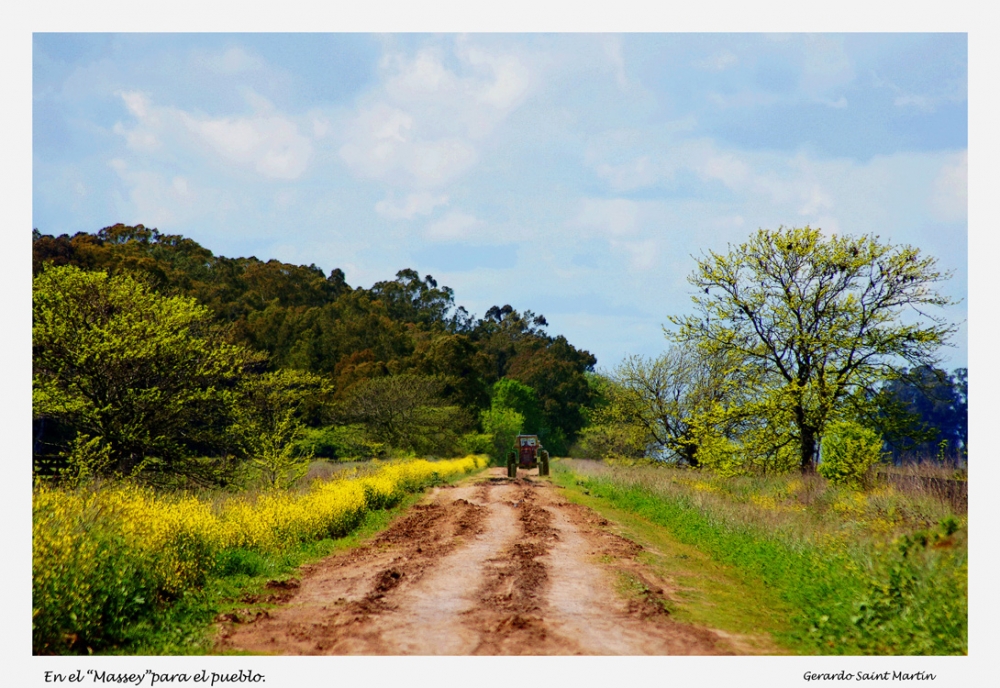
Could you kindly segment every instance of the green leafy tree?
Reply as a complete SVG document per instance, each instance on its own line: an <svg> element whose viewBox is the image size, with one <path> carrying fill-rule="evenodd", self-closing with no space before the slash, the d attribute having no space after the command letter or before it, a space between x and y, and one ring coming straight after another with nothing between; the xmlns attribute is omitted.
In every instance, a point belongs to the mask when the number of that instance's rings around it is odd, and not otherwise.
<svg viewBox="0 0 1000 688"><path fill-rule="evenodd" d="M89 461L87 465L123 475L169 471L184 457L219 445L224 432L225 407L223 392L237 383L247 367L262 359L245 348L227 343L213 325L210 312L190 298L161 296L127 274L110 277L105 272L89 272L69 265L46 267L33 278L33 414L36 419L52 418L73 429L81 438L70 452L70 456L101 455L101 461Z"/></svg>
<svg viewBox="0 0 1000 688"><path fill-rule="evenodd" d="M712 252L700 259L689 281L696 289L693 315L670 318L677 329L673 336L679 343L698 346L709 355L721 353L739 360L738 374L746 378L745 388L754 392L754 399L732 408L757 432L753 443L760 452L780 452L793 445L802 471L813 470L818 440L843 403L859 398L859 389L872 389L902 364L933 365L936 351L956 329L944 317L930 314L927 309L953 303L936 291L936 285L951 276L937 269L936 260L909 246L887 245L874 236L825 236L818 228L759 230L750 240L723 255Z"/></svg>
<svg viewBox="0 0 1000 688"><path fill-rule="evenodd" d="M552 453L560 454L565 452L585 423L586 410L593 401L586 375L594 370L596 358L587 351L576 349L563 336L551 337L543 330L548 324L545 318L529 310L520 313L509 305L491 307L477 324L472 336L488 362L486 376L492 384L505 377L519 381L535 390L542 415L539 434Z"/></svg>
<svg viewBox="0 0 1000 688"><path fill-rule="evenodd" d="M492 446L491 456L495 463L500 464L504 463L508 452L514 449L514 442L517 435L521 433L524 421L523 415L514 409L507 407L490 408L481 413L480 419L485 433L491 436Z"/></svg>
<svg viewBox="0 0 1000 688"><path fill-rule="evenodd" d="M408 374L401 374L364 380L356 385L339 406L338 415L341 421L363 424L372 440L384 443L394 448L422 454L451 454L456 450L459 438L471 423L462 409L447 404L440 394L440 382L433 378Z"/></svg>
<svg viewBox="0 0 1000 688"><path fill-rule="evenodd" d="M257 375L247 376L231 395L233 422L229 430L240 455L246 459L245 464L252 476L271 488L282 488L292 485L307 472L313 453L309 446L299 441L307 435L303 419L326 394L324 379L308 372L292 370L280 370Z"/></svg>
<svg viewBox="0 0 1000 688"><path fill-rule="evenodd" d="M371 297L384 303L394 319L407 322L446 328L450 331L460 331L468 327L468 318L464 309L454 309L454 291L446 286L439 287L437 281L430 275L426 275L422 281L418 272L411 269L397 271L396 280L376 282L368 292Z"/></svg>
<svg viewBox="0 0 1000 688"><path fill-rule="evenodd" d="M526 434L538 434L542 429L542 418L537 395L531 387L512 379L504 378L493 384L491 399L491 409L510 409L519 413L522 418L522 432Z"/></svg>
<svg viewBox="0 0 1000 688"><path fill-rule="evenodd" d="M580 434L573 452L585 457L602 459L615 458L635 459L647 456L652 440L648 429L639 419L641 404L634 391L626 387L613 377L594 373L588 379L593 391L594 403L588 412L588 422Z"/></svg>
<svg viewBox="0 0 1000 688"><path fill-rule="evenodd" d="M674 346L653 360L638 356L626 357L610 375L616 386L612 388L615 411L630 423L644 428L648 446L647 450L671 461L693 466L699 465L695 426L699 418L704 426L707 419L703 414L727 399L731 400L741 393L732 374L732 362L720 353L710 356L696 348Z"/></svg>

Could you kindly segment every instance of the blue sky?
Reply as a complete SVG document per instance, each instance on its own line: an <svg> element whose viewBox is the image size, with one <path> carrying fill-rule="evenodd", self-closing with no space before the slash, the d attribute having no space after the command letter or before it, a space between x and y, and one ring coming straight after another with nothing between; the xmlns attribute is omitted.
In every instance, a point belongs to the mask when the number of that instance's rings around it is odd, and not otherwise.
<svg viewBox="0 0 1000 688"><path fill-rule="evenodd" d="M33 41L33 225L45 233L93 231L121 220L191 237L219 255L250 255L344 270L351 285L369 286L409 266L455 289L457 302L480 316L494 303L543 313L556 333L597 355L599 367L611 367L628 353L652 355L663 350L666 316L688 311L693 256L740 242L759 227L809 225L844 234L878 233L883 240L914 244L956 274L943 290L956 299L967 299L967 42L965 34L378 34L35 34ZM943 361L948 369L968 364L965 325ZM966 301L945 312L955 323L967 320Z"/></svg>

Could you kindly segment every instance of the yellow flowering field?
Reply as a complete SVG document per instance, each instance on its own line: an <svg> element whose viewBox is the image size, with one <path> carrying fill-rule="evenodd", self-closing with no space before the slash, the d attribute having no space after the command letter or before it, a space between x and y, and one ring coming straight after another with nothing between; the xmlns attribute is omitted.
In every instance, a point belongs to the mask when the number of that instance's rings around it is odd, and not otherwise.
<svg viewBox="0 0 1000 688"><path fill-rule="evenodd" d="M35 653L78 651L86 647L118 644L126 627L206 581L222 551L240 549L272 554L302 542L343 536L357 526L368 511L393 506L405 495L431 484L483 468L487 463L484 457L470 456L460 459L437 461L416 460L385 465L368 476L315 482L307 492L273 491L252 495L234 495L215 501L184 495L159 494L148 489L130 485L72 490L38 484L33 493L33 644Z"/></svg>

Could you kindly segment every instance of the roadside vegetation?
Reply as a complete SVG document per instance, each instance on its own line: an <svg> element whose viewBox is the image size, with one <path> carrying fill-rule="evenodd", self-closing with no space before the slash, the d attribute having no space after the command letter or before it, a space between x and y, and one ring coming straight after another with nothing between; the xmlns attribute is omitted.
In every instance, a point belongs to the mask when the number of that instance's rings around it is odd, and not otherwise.
<svg viewBox="0 0 1000 688"><path fill-rule="evenodd" d="M266 572L278 562L320 550L355 530L374 512L389 509L423 488L467 474L485 466L485 458L472 456L460 459L436 461L413 460L372 467L359 476L356 469L298 490L261 490L239 494L205 494L165 493L127 483L67 488L38 483L33 493L33 648L36 654L127 651L145 643L145 651L176 650L178 627L192 636L186 644L197 643L222 601L205 592L225 588L220 581ZM192 629L176 622L177 616L199 616L202 628Z"/></svg>
<svg viewBox="0 0 1000 688"><path fill-rule="evenodd" d="M769 631L779 644L804 654L942 655L967 653L967 519L934 494L907 494L885 483L864 492L832 485L821 477L797 475L726 477L677 468L617 465L598 472L577 461L570 468L556 463L560 482L665 528L671 537L723 563L761 601L773 596L779 608L790 610L790 619L776 619L758 630Z"/></svg>

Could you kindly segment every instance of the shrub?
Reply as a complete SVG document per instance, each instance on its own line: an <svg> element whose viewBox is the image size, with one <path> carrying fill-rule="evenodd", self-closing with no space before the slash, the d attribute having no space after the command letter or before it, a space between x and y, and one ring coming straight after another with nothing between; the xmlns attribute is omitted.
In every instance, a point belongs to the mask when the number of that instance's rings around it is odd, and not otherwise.
<svg viewBox="0 0 1000 688"><path fill-rule="evenodd" d="M869 471L882 457L882 440L877 432L849 421L838 421L830 425L822 440L822 459L818 467L818 472L832 483L858 488L864 487L867 483Z"/></svg>
<svg viewBox="0 0 1000 688"><path fill-rule="evenodd" d="M337 460L349 460L375 458L386 458L390 449L384 444L367 439L363 424L352 425L333 426L306 429L302 436L295 444L297 451L303 454L310 454L318 458Z"/></svg>
<svg viewBox="0 0 1000 688"><path fill-rule="evenodd" d="M493 438L492 434L486 433L469 433L462 436L459 441L459 448L467 455L476 455L483 454L487 455L491 453L493 449Z"/></svg>

